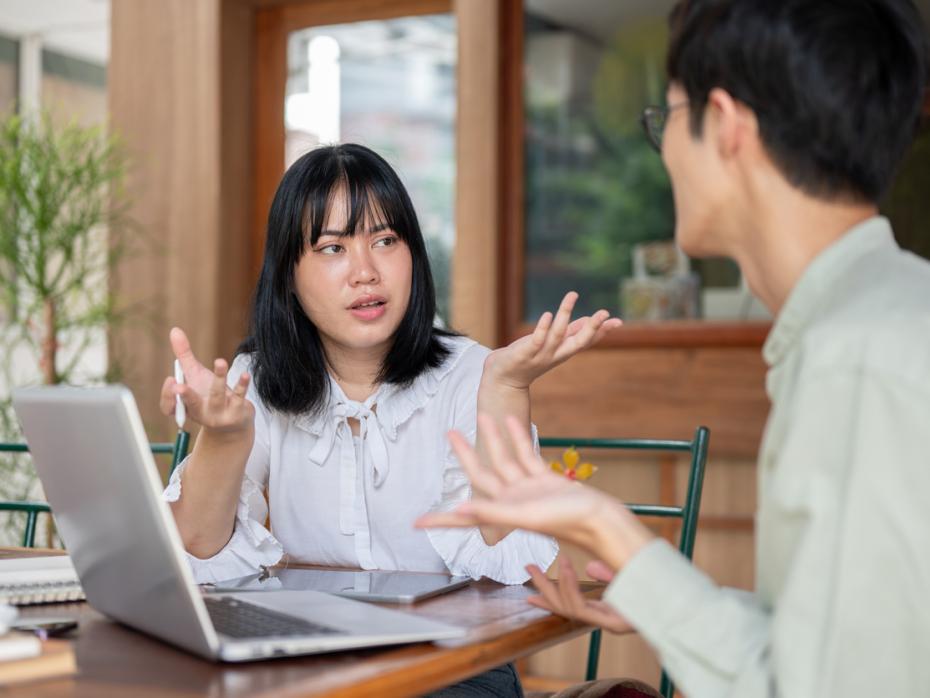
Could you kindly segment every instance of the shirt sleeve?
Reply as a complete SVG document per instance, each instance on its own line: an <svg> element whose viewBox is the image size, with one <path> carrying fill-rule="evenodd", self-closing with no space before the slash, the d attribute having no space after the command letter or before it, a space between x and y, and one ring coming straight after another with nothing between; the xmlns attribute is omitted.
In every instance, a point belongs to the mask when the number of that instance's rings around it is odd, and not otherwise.
<svg viewBox="0 0 930 698"><path fill-rule="evenodd" d="M210 558L202 559L185 552L197 583L218 582L252 574L258 571L261 566L270 566L279 562L285 551L264 524L268 516L268 506L263 492L268 480L269 464L268 429L267 416L252 384L247 395L255 406L255 440L246 465L239 498L233 532L230 539L222 549ZM164 493L165 500L169 502L177 501L181 497L183 472L188 461L189 456L175 470ZM234 362L228 376L228 382L233 386L248 363L241 355Z"/></svg>
<svg viewBox="0 0 930 698"><path fill-rule="evenodd" d="M487 545L478 527L465 528L426 529L427 536L434 549L444 561L451 574L477 578L486 577L504 584L522 584L530 578L524 567L529 564L535 564L545 571L550 567L559 552L558 543L551 537L517 529L493 546ZM455 406L452 427L461 432L474 445L477 432L477 391L486 350L462 358L457 376L450 377L449 393ZM470 498L472 493L470 484L451 447L447 445L443 470L442 492L439 500L429 511L448 511ZM533 438L538 453L538 440L535 426L532 426Z"/></svg>
<svg viewBox="0 0 930 698"><path fill-rule="evenodd" d="M658 650L663 664L682 691L690 697L836 696L918 695L929 685L930 619L925 597L930 583L930 564L924 547L929 534L925 503L930 486L930 469L920 436L930 421L930 396L920 396L898 379L852 372L807 381L792 408L792 426L774 462L771 466L759 516L770 516L777 526L759 535L775 599L772 607L765 607L757 597L720 588L664 541L654 541L632 558L607 589L604 597Z"/></svg>

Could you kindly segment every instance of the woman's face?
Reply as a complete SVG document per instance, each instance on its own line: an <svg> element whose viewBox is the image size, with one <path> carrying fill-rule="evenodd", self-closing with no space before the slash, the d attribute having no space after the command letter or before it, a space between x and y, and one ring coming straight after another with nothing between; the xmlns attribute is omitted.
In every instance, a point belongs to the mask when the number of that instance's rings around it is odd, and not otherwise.
<svg viewBox="0 0 930 698"><path fill-rule="evenodd" d="M309 244L295 269L295 287L297 297L304 311L319 331L327 353L366 350L374 351L380 360L388 353L396 331L407 309L411 292L412 258L407 244L393 231L385 225L363 221L352 237L342 235L347 223L348 208L345 191L340 186L331 197L321 235L314 245Z"/></svg>

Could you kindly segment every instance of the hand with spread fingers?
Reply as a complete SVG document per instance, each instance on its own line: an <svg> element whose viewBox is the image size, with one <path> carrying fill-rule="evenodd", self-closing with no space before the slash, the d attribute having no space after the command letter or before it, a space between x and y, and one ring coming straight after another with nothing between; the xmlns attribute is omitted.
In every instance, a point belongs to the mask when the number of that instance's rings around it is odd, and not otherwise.
<svg viewBox="0 0 930 698"><path fill-rule="evenodd" d="M577 292L570 292L563 298L557 313L546 312L540 318L532 334L523 337L504 347L491 352L485 360L478 392L478 411L499 420L511 414L522 423L524 430L530 426L530 384L543 374L593 345L608 332L622 324L619 319L609 317L608 311L601 310L592 315L571 321L571 315L578 298ZM508 534L509 528L482 525L480 529L486 543L491 546ZM476 498L484 496L479 482L472 482ZM481 452L486 448L479 430L476 446Z"/></svg>
<svg viewBox="0 0 930 698"><path fill-rule="evenodd" d="M618 634L632 631L632 625L606 602L584 596L580 588L577 576L571 562L563 557L560 562L558 583L548 579L540 568L530 564L527 569L539 594L528 599L530 604L559 615L578 620L584 623L597 626ZM608 570L600 560L588 564L586 572L599 581L609 582L613 575L612 571Z"/></svg>
<svg viewBox="0 0 930 698"><path fill-rule="evenodd" d="M556 474L535 453L530 435L519 420L508 416L506 423L512 449L505 443L493 419L479 414L479 433L484 445L487 463L483 463L477 451L458 433L450 432L449 437L459 461L480 496L465 502L449 512L432 512L417 519L418 527L462 527L479 525L526 529L550 535L579 546L602 560L613 570L619 569L628 559L653 538L653 534L619 501L598 490Z"/></svg>
<svg viewBox="0 0 930 698"><path fill-rule="evenodd" d="M161 411L167 415L174 413L177 396L182 400L188 417L202 427L191 454L175 473L184 481L179 498L170 505L187 552L204 559L214 556L226 543L232 534L245 466L254 441L254 406L246 397L250 379L245 372L231 389L227 385L228 363L222 359L215 359L212 372L195 357L186 334L177 327L169 332L172 349L180 364L184 375L184 384L179 384L172 375L164 381L160 399Z"/></svg>
<svg viewBox="0 0 930 698"><path fill-rule="evenodd" d="M577 292L572 291L565 295L556 313L546 312L542 315L532 333L516 340L507 346L493 351L485 361L485 375L512 388L528 388L532 382L548 371L595 344L608 332L619 327L622 323L619 318L612 318L607 310L599 310L592 315L571 320L571 315L579 296Z"/></svg>
<svg viewBox="0 0 930 698"><path fill-rule="evenodd" d="M232 389L227 386L228 363L222 359L215 359L212 372L195 357L186 334L179 328L172 328L170 335L171 348L181 365L185 380L184 384L179 384L173 376L165 379L160 396L160 406L163 413L170 415L174 413L177 395L183 401L188 416L205 429L217 433L246 433L253 427L254 407L245 396L251 378L244 372Z"/></svg>

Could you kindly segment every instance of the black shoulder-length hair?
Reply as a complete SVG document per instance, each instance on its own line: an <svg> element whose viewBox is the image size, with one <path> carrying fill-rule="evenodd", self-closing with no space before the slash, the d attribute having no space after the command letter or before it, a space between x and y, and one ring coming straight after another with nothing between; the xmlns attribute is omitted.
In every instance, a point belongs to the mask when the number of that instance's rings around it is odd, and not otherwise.
<svg viewBox="0 0 930 698"><path fill-rule="evenodd" d="M319 240L334 191L344 186L348 211L345 234L351 236L363 225L386 224L407 244L413 261L409 303L379 372L378 381L406 385L428 368L441 365L450 352L439 338L454 334L434 327L435 290L423 238L410 197L396 173L384 159L370 149L355 143L319 147L303 155L286 171L276 191L269 213L263 265L253 299L250 334L236 351L251 353L250 373L263 403L278 411L293 414L317 413L327 401L330 387L325 354L317 328L303 310L295 294L294 269L309 247Z"/></svg>

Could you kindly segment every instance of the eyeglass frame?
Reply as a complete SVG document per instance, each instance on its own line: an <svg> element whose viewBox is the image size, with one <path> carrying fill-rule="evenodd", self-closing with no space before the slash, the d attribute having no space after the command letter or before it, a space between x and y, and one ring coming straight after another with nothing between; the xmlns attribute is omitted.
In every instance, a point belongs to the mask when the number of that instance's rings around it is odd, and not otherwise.
<svg viewBox="0 0 930 698"><path fill-rule="evenodd" d="M686 100L675 104L663 106L659 105L650 105L645 107L640 117L640 123L644 130L648 142L655 150L661 154L662 150L662 141L670 113L674 110L687 105L690 103ZM655 120L657 117L662 119L657 125Z"/></svg>

